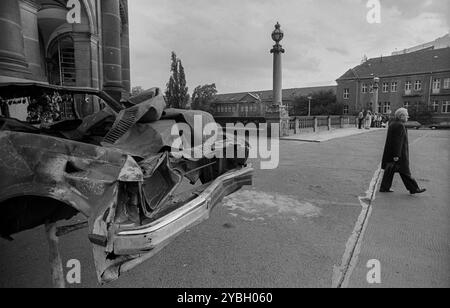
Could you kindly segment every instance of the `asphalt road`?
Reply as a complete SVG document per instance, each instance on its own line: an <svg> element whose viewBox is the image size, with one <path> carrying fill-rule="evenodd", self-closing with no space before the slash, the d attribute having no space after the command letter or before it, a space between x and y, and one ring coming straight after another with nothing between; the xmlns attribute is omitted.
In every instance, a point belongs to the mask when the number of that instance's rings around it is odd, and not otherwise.
<svg viewBox="0 0 450 308"><path fill-rule="evenodd" d="M359 198L365 195L379 165L385 138L385 131L375 131L367 134L332 140L324 143L307 143L292 141L281 141L281 164L276 170L256 171L254 185L226 199L222 206L217 207L209 220L177 238L173 243L153 258L105 287L196 287L200 288L257 287L332 287L334 268L341 265L351 236L362 210ZM367 222L367 229L362 239L362 247L355 252L359 257L354 269L346 273L350 275L350 286L367 287L365 261L378 258L383 266L383 279L386 286L410 286L409 281L420 278L421 286L449 286L449 211L449 131L410 131L413 170L422 184L431 190L421 197L409 197L397 181L395 185L397 194L380 196L373 202L373 211ZM47 247L43 227L17 235L12 243L0 241L0 287L51 287ZM98 287L87 231L82 230L61 239L61 249L64 261L78 258L82 267L82 283L71 287ZM411 228L411 232L404 231L404 226Z"/></svg>

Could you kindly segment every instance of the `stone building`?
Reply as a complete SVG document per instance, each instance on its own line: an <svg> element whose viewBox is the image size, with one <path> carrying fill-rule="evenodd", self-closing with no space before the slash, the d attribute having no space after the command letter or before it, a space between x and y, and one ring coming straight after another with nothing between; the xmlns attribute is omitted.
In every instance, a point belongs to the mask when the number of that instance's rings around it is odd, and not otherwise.
<svg viewBox="0 0 450 308"><path fill-rule="evenodd" d="M57 85L94 88L104 90L117 100L130 93L130 63L129 40L128 5L127 0L0 0L0 80L32 80ZM91 106L87 106L85 112L94 111L99 108L98 102L91 102Z"/></svg>
<svg viewBox="0 0 450 308"><path fill-rule="evenodd" d="M216 96L216 101L212 104L213 110L213 115L217 118L265 118L267 110L273 102L273 91L256 91L252 92L248 92L224 94L220 94ZM283 90L282 94L283 106L287 106L289 108L297 97L302 96L307 96L320 91L331 91L336 92L336 86L325 86L321 87L297 88Z"/></svg>
<svg viewBox="0 0 450 308"><path fill-rule="evenodd" d="M356 114L363 109L389 115L397 109L405 106L414 117L423 118L425 114L430 121L437 122L450 121L450 48L435 49L431 48L423 50L390 56L370 59L359 65L349 70L337 80L338 85L337 96L338 102L349 106L350 113ZM378 92L375 85L378 77Z"/></svg>

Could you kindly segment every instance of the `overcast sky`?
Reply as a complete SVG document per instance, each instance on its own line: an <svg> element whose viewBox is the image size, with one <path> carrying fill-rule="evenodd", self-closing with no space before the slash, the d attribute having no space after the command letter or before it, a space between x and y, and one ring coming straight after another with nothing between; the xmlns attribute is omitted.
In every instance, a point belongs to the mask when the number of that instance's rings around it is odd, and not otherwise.
<svg viewBox="0 0 450 308"><path fill-rule="evenodd" d="M366 17L369 10L366 6L367 0L155 0L129 0L132 73L132 85L147 88L158 86L164 90L170 75L170 53L175 50L185 69L190 94L197 85L216 83L219 93L241 92L259 90L268 90L272 88L272 56L270 52L273 42L270 36L276 22L279 21L285 34L282 44L286 51L283 57L283 87L290 88L336 84L335 80L353 66L358 65L364 55L372 58L433 40L449 32L450 0L381 0L381 24L369 24Z"/></svg>

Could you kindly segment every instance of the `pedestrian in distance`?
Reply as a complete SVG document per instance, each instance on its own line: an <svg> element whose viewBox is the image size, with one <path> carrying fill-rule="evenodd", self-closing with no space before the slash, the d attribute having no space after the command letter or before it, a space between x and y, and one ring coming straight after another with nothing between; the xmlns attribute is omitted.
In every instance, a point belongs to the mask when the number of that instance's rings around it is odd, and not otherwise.
<svg viewBox="0 0 450 308"><path fill-rule="evenodd" d="M365 119L365 129L370 130L372 123L372 114L370 110L368 110Z"/></svg>
<svg viewBox="0 0 450 308"><path fill-rule="evenodd" d="M359 113L358 118L358 128L361 129L362 129L363 124L365 116L364 113L366 112L363 110Z"/></svg>
<svg viewBox="0 0 450 308"><path fill-rule="evenodd" d="M395 173L399 173L406 188L412 195L424 193L427 189L420 188L418 184L411 174L410 168L408 132L405 124L408 120L409 117L408 110L404 108L401 108L395 112L395 118L389 125L386 143L382 163L382 168L384 171L384 175L381 186L380 193L390 193L394 191L391 189Z"/></svg>
<svg viewBox="0 0 450 308"><path fill-rule="evenodd" d="M381 114L377 113L376 116L376 128L381 128L382 126L382 118Z"/></svg>

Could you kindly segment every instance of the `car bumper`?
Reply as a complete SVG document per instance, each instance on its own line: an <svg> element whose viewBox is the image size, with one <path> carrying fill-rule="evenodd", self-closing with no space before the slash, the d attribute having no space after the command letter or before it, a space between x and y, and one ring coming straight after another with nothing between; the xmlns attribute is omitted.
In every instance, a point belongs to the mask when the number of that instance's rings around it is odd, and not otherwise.
<svg viewBox="0 0 450 308"><path fill-rule="evenodd" d="M164 245L179 234L209 218L210 213L215 206L221 202L224 197L238 190L245 185L251 185L252 181L253 168L247 167L242 169L231 171L221 176L211 183L198 197L176 210L156 221L144 226L135 229L117 232L114 237L114 254L119 255L141 254L144 251L150 251Z"/></svg>

